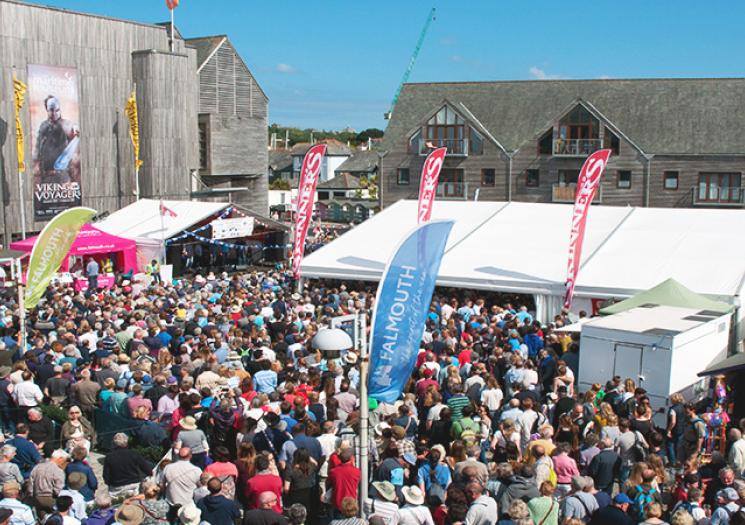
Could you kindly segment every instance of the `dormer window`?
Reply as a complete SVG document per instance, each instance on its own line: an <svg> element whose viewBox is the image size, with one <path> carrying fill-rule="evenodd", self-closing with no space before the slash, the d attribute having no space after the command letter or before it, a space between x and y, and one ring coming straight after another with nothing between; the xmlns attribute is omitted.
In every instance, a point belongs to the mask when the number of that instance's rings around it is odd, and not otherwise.
<svg viewBox="0 0 745 525"><path fill-rule="evenodd" d="M450 154L463 154L467 152L467 147L465 133L465 122L460 115L447 106L444 106L427 122L425 135L426 141L430 143L435 147L447 147Z"/></svg>

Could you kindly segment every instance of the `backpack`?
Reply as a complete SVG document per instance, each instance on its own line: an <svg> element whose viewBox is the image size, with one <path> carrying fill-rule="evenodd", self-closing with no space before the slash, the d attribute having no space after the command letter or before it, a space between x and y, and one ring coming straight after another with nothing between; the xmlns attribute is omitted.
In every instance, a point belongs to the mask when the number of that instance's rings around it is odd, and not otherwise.
<svg viewBox="0 0 745 525"><path fill-rule="evenodd" d="M638 522L646 520L646 507L654 501L653 495L656 491L656 489L651 487L647 493L639 484L635 487L637 492L632 504L632 514Z"/></svg>
<svg viewBox="0 0 745 525"><path fill-rule="evenodd" d="M463 441L464 445L468 448L479 443L479 438L478 433L479 427L478 423L472 421L469 425L465 425L465 420L461 420L461 425L462 429L459 437L461 441Z"/></svg>
<svg viewBox="0 0 745 525"><path fill-rule="evenodd" d="M537 411L537 416L532 425L530 431L530 435L537 434L539 429L546 421L546 417L541 411Z"/></svg>
<svg viewBox="0 0 745 525"><path fill-rule="evenodd" d="M640 438L640 434L637 430L635 433L635 441L631 451L632 452L632 456L635 462L640 462L645 461L648 455L648 447L644 444Z"/></svg>

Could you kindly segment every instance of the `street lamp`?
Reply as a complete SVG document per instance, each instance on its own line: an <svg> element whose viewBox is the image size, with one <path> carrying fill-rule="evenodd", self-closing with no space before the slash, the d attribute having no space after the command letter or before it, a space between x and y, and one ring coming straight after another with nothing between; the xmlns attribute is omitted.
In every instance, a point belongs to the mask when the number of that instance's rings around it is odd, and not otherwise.
<svg viewBox="0 0 745 525"><path fill-rule="evenodd" d="M339 357L342 351L352 349L354 345L352 339L344 330L337 328L321 329L313 338L311 344L313 348L321 351L327 359L334 359Z"/></svg>

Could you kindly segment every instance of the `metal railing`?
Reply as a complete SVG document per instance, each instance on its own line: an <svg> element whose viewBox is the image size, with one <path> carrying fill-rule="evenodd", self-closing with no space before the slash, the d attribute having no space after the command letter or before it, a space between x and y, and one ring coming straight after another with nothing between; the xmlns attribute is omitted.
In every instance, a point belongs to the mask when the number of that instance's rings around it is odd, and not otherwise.
<svg viewBox="0 0 745 525"><path fill-rule="evenodd" d="M692 204L695 206L724 206L741 207L745 206L745 188L742 187L696 186L692 188Z"/></svg>
<svg viewBox="0 0 745 525"><path fill-rule="evenodd" d="M574 203L576 195L576 183L571 183L567 184L553 184L552 189L552 203ZM602 203L602 186L600 184L593 200L593 204L598 204Z"/></svg>
<svg viewBox="0 0 745 525"><path fill-rule="evenodd" d="M602 139L560 139L562 138L553 140L553 155L558 156L586 156L602 148L603 143Z"/></svg>
<svg viewBox="0 0 745 525"><path fill-rule="evenodd" d="M428 155L432 148L447 147L447 156L468 156L469 148L469 144L468 139L419 139L419 155Z"/></svg>
<svg viewBox="0 0 745 525"><path fill-rule="evenodd" d="M440 179L437 187L436 194L437 198L441 199L462 200L467 200L469 195L469 184L466 182L450 182Z"/></svg>

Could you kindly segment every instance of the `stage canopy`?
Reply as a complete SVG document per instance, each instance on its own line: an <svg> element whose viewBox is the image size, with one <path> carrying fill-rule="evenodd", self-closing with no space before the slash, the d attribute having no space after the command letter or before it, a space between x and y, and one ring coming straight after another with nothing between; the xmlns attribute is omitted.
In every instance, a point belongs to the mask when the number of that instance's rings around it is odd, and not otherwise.
<svg viewBox="0 0 745 525"><path fill-rule="evenodd" d="M160 210L161 201L151 199L141 199L111 214L96 225L100 228L110 233L132 239L147 239L153 241L161 242L179 234L206 219L219 213L231 205L227 203L192 201L177 201L165 200L161 202L165 207L175 213L175 217L167 214L161 217Z"/></svg>
<svg viewBox="0 0 745 525"><path fill-rule="evenodd" d="M68 256L87 256L101 254L119 254L119 269L125 272L136 268L136 244L133 240L116 236L105 232L87 223L81 229L68 252ZM34 236L23 240L11 243L10 247L15 250L30 253L38 237ZM60 268L67 272L68 263L67 257Z"/></svg>
<svg viewBox="0 0 745 525"><path fill-rule="evenodd" d="M680 209L592 206L590 210L573 310L591 310L591 299L625 299L671 278L709 299L739 305L745 272L745 210ZM440 270L438 285L534 295L538 317L545 322L560 310L564 291L572 205L532 203L437 201L431 219L455 219L455 223ZM378 280L388 259L405 232L415 227L417 202L404 200L394 204L304 259L301 270L304 277L318 278Z"/></svg>

